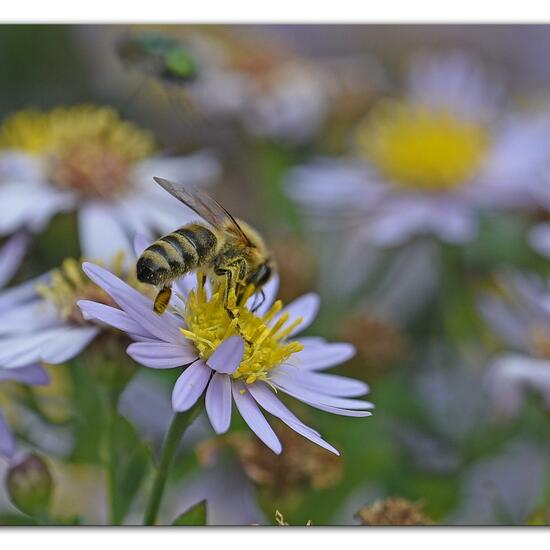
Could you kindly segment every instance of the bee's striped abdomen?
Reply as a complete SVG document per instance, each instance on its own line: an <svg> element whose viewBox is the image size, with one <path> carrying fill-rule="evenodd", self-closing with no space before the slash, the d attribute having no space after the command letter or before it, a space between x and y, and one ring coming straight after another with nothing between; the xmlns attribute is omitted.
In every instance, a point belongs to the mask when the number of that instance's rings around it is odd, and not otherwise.
<svg viewBox="0 0 550 550"><path fill-rule="evenodd" d="M191 244L198 255L198 259L200 263L208 256L215 247L217 243L217 239L213 232L208 228L198 224L190 224L177 230L170 235L176 237L181 241L185 241Z"/></svg>
<svg viewBox="0 0 550 550"><path fill-rule="evenodd" d="M151 245L144 251L137 264L137 276L140 281L156 285L164 283L196 268L204 261L216 246L217 240L213 232L207 228L198 224L190 224L161 238Z"/></svg>

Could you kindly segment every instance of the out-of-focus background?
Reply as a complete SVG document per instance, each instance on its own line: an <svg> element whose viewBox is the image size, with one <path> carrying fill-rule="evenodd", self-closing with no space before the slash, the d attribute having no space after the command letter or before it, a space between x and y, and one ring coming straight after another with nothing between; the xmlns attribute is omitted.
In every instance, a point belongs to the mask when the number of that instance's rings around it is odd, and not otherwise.
<svg viewBox="0 0 550 550"><path fill-rule="evenodd" d="M279 458L263 447L236 421L229 435L217 438L205 422L198 422L186 437L163 511L167 519L204 495L210 500L210 523L233 524L273 523L277 509L291 525L344 525L402 520L451 524L547 524L550 520L549 419L550 390L550 295L545 285L550 250L541 227L550 217L550 203L542 190L550 163L544 131L534 136L550 112L550 27L543 25L263 25L237 26L5 25L0 27L0 120L26 108L48 109L85 103L110 106L124 118L153 133L158 149L168 154L186 154L206 149L217 158L223 172L209 191L230 210L259 229L274 252L281 277L281 294L285 302L311 290L321 293L321 313L309 333L355 344L358 354L337 372L369 382L376 409L369 419L338 417L299 405L295 409L341 451L340 459L280 428L285 451ZM438 188L415 187L414 178L395 183L415 161L404 160L397 170L384 149L369 159L364 196L354 186L364 175L349 176L361 161L359 128L386 103L413 100L416 79L435 78L428 110L439 101L438 91L452 90L454 74L443 62L439 70L421 72L414 60L423 55L459 58L454 67L473 62L464 94L468 95L481 81L497 89L489 116L472 122L483 135L478 151L502 144L478 178L489 190L481 197L460 194L455 180L444 189L446 201L419 213L422 228L392 242L371 241L381 213L398 211L399 222L427 198L438 196ZM102 401L87 392L86 380L76 380L68 366L52 367L53 384L40 390L9 388L2 399L22 419L18 430L47 457L54 473L56 512L61 517L78 516L81 523L107 522L101 452L93 448L102 420L93 421ZM143 32L165 35L186 43L192 35L207 63L219 64L218 79L198 91L127 61L119 53L122 43ZM140 370L124 392L120 409L149 448L158 449L170 417L169 387L174 375ZM13 283L21 282L58 266L68 256L81 257L74 214L60 212L34 239ZM0 523L14 522L17 516L0 488ZM527 158L534 157L530 170L507 186L508 175ZM139 521L143 500L139 493L129 509L126 523ZM467 238L444 223L457 213L457 225L473 222ZM531 145L521 146L524 135L512 125L525 118ZM435 229L425 228L445 207L450 212ZM462 142L451 142L445 153L452 164ZM389 117L379 139L394 135ZM75 416L88 422L71 423Z"/></svg>

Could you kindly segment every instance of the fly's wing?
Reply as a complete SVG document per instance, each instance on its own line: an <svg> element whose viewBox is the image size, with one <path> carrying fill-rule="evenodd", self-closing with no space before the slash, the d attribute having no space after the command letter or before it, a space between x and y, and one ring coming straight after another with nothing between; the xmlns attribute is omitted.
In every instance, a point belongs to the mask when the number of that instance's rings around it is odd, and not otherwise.
<svg viewBox="0 0 550 550"><path fill-rule="evenodd" d="M154 180L169 193L195 212L202 218L215 228L219 230L226 229L228 225L238 237L247 245L251 245L248 238L233 216L221 205L214 199L205 193L196 188L186 186L158 177L154 177Z"/></svg>

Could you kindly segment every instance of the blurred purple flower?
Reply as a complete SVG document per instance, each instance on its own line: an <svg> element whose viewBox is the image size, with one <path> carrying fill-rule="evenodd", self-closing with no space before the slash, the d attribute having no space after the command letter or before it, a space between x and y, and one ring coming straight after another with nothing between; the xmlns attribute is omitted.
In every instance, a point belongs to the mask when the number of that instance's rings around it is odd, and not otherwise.
<svg viewBox="0 0 550 550"><path fill-rule="evenodd" d="M311 294L303 296L282 309L280 302L274 302L279 280L275 278L264 288L266 299L254 314L249 309L255 298L239 308L240 330L247 330L247 343L235 331L235 323L230 323L220 292L214 293L188 275L175 284L178 297L174 310L161 316L154 314L151 301L102 267L87 263L83 267L88 276L108 293L122 309L117 309L90 301L80 301L79 305L85 317L113 326L128 333L136 342L128 346L128 354L144 366L156 369L186 367L175 384L172 395L173 409L178 412L189 410L205 392L206 411L214 430L220 434L229 430L233 400L243 418L260 439L276 453L281 453L281 444L260 410L259 406L280 419L298 433L334 453L339 452L321 438L319 433L304 424L279 400L271 389L288 394L314 407L336 414L361 417L370 415L371 403L350 398L366 394L369 388L364 382L318 372L343 362L355 355L353 346L342 343L331 344L318 337L305 337L299 340L286 340L296 333L298 324L302 330L313 321L319 306L318 296ZM206 324L198 328L193 324L193 315L206 316Z"/></svg>
<svg viewBox="0 0 550 550"><path fill-rule="evenodd" d="M480 459L464 472L458 505L447 519L447 523L458 525L515 525L528 523L530 517L544 502L544 480L547 470L547 462L548 450L547 446L527 441L513 441L505 446L498 454Z"/></svg>
<svg viewBox="0 0 550 550"><path fill-rule="evenodd" d="M490 326L501 338L511 351L501 354L492 360L488 369L485 382L493 402L502 415L515 415L521 407L526 389L534 391L541 395L546 405L550 409L550 286L537 276L514 272L508 272L498 278L501 293L483 295L479 301L480 311Z"/></svg>

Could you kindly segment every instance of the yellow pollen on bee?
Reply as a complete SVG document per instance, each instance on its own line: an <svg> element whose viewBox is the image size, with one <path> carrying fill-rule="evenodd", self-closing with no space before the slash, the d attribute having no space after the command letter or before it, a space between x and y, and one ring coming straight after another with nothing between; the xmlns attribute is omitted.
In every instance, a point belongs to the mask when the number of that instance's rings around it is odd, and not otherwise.
<svg viewBox="0 0 550 550"><path fill-rule="evenodd" d="M431 191L440 191L454 188L462 184L466 184L479 168L487 151L488 140L485 128L479 123L461 118L445 109L430 109L417 105L411 105L396 101L385 101L376 108L370 117L363 122L357 130L356 145L359 153L367 158L393 183L404 188Z"/></svg>
<svg viewBox="0 0 550 550"><path fill-rule="evenodd" d="M250 311L246 306L246 301L254 294L254 288L247 290L237 304L236 298L230 306L231 316L224 304L225 282L220 283L214 290L209 298L204 287L204 277L199 276L197 288L189 293L183 315L187 327L180 329L185 337L193 342L201 359L207 360L216 348L230 336L237 335L241 336L244 342L244 353L240 365L232 375L234 379L242 380L249 385L259 380L268 381L270 370L286 361L292 355L302 350L303 344L286 341L287 336L302 322L301 318L294 320L288 327L289 316L285 312L273 325L269 324L282 308L281 301L275 302L267 312L260 316Z"/></svg>

